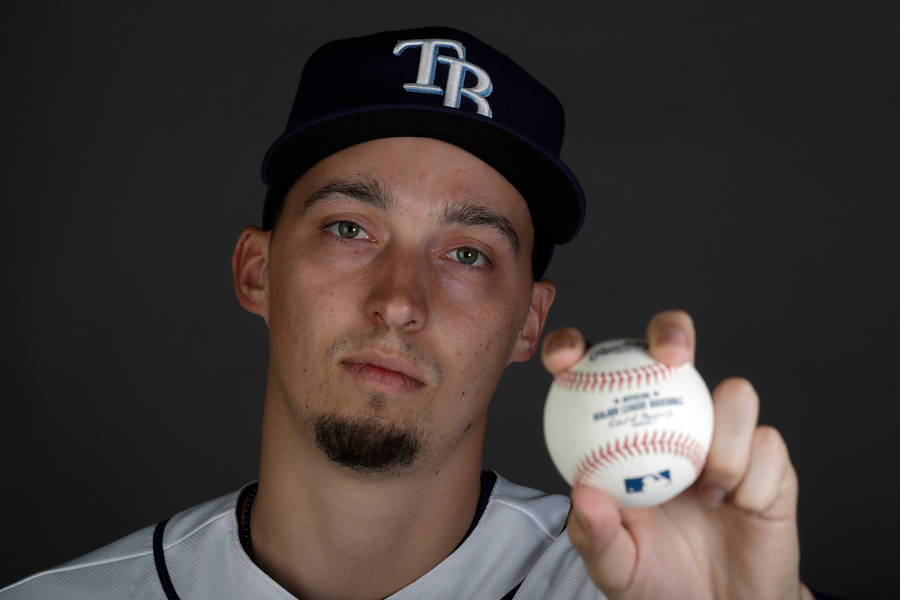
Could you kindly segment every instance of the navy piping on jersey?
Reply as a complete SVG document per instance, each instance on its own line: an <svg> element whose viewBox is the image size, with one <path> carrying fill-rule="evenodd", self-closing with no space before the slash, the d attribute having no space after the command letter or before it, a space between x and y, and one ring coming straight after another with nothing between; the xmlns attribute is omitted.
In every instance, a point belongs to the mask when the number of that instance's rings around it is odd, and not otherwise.
<svg viewBox="0 0 900 600"><path fill-rule="evenodd" d="M159 580L168 600L180 600L175 590L169 575L165 562L163 543L163 537L165 526L168 519L158 523L154 531L153 544L154 558Z"/></svg>
<svg viewBox="0 0 900 600"><path fill-rule="evenodd" d="M493 471L483 470L481 474L480 483L480 496L476 507L476 511L472 521L467 531L457 547L460 547L474 530L478 523L486 507L494 486L496 482L497 476Z"/></svg>
<svg viewBox="0 0 900 600"><path fill-rule="evenodd" d="M166 566L163 545L163 537L165 526L169 519L159 522L154 530L153 543L154 560L160 582L168 600L181 600L175 590ZM475 528L484 512L497 478L496 474L492 471L483 470L480 479L480 494L474 517L466 533L457 548L466 540ZM243 504L243 500L250 489L258 485L254 483L244 489L239 496L236 506L236 517L240 527L240 510ZM511 600L521 586L521 582L503 596L502 600Z"/></svg>
<svg viewBox="0 0 900 600"><path fill-rule="evenodd" d="M516 593L522 584L522 582L521 582L517 585L500 600L512 600L514 597Z"/></svg>

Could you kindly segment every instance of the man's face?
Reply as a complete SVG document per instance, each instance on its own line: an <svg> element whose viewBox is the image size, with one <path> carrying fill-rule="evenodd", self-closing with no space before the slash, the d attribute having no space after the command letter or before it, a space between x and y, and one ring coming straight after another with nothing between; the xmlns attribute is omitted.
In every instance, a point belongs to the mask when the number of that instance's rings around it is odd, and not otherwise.
<svg viewBox="0 0 900 600"><path fill-rule="evenodd" d="M363 472L401 472L439 464L461 447L481 448L489 399L507 363L526 359L534 352L554 291L549 281L532 284L530 256L534 232L527 207L519 192L488 164L453 145L426 138L389 138L359 144L328 157L306 172L290 190L268 246L265 304L259 311L267 321L270 338L270 393L285 403L300 437L312 441L331 460Z"/></svg>

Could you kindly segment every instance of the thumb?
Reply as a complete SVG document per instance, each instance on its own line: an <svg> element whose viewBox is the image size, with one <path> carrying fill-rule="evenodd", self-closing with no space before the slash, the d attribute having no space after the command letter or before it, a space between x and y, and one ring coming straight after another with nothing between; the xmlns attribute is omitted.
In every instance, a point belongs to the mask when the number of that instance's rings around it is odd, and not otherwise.
<svg viewBox="0 0 900 600"><path fill-rule="evenodd" d="M544 366L554 377L578 363L583 357L586 351L587 343L581 332L572 327L564 327L548 334L544 339L541 356Z"/></svg>
<svg viewBox="0 0 900 600"><path fill-rule="evenodd" d="M621 513L612 498L601 490L579 483L572 490L572 509L568 521L567 528L571 542L581 555L584 560L587 570L595 584L608 595L621 593L627 590L636 566L636 548L630 533L623 527Z"/></svg>

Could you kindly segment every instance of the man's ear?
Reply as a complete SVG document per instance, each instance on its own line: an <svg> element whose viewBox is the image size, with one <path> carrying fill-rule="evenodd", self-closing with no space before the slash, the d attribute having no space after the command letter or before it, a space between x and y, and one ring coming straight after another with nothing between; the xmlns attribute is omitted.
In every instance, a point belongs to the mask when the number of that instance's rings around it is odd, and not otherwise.
<svg viewBox="0 0 900 600"><path fill-rule="evenodd" d="M244 309L260 316L268 323L268 279L267 275L270 232L263 231L254 226L248 226L243 229L236 244L232 258L232 268L235 292L239 302Z"/></svg>
<svg viewBox="0 0 900 600"><path fill-rule="evenodd" d="M513 348L509 362L524 362L531 358L539 346L542 331L546 321L547 315L555 297L556 291L555 284L549 280L533 282L531 302L525 321Z"/></svg>

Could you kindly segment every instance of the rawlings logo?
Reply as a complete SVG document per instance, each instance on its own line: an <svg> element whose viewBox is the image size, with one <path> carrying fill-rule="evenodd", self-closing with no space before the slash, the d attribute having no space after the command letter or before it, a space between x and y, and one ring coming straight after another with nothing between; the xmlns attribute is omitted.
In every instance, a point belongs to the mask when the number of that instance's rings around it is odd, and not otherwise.
<svg viewBox="0 0 900 600"><path fill-rule="evenodd" d="M649 347L647 343L641 340L625 340L613 345L600 345L591 349L589 355L589 361L593 362L599 358L611 354L619 354L632 351L636 349L646 351Z"/></svg>

